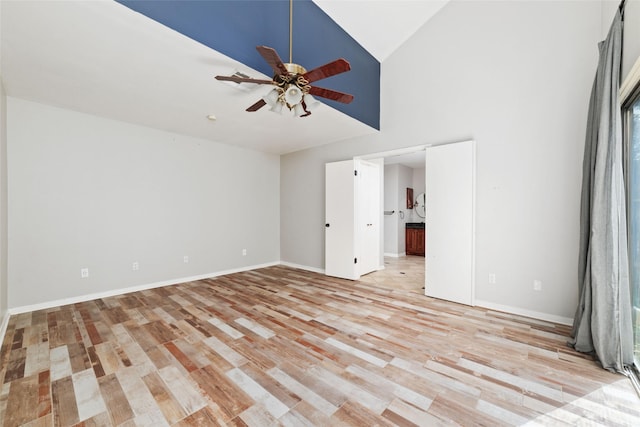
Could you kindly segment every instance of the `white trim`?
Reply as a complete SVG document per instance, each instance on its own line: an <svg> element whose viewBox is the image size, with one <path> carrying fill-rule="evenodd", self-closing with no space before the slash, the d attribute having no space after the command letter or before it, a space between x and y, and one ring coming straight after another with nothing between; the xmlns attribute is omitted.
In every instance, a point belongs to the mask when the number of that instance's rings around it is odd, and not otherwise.
<svg viewBox="0 0 640 427"><path fill-rule="evenodd" d="M7 310L7 313L6 311L2 320L2 324L0 326L0 343L4 342L4 340L8 325L10 317L10 314Z"/></svg>
<svg viewBox="0 0 640 427"><path fill-rule="evenodd" d="M473 139L465 139L463 140L456 140L433 143L430 143L403 148L386 151L367 154L359 155L353 157L354 160L367 160L390 157L424 151L429 148L443 145L447 145L470 141L477 142ZM425 164L426 166L426 159Z"/></svg>
<svg viewBox="0 0 640 427"><path fill-rule="evenodd" d="M404 253L386 253L386 251L383 255L386 257L398 258L406 256L406 254Z"/></svg>
<svg viewBox="0 0 640 427"><path fill-rule="evenodd" d="M320 268L312 267L298 264L281 261L280 264L281 265L293 268L301 269L304 270L321 274L325 275L325 270Z"/></svg>
<svg viewBox="0 0 640 427"><path fill-rule="evenodd" d="M135 292L145 290L205 279L262 268L268 267L281 264L278 262L274 262L221 271L200 275L174 279L131 287L117 289L99 293L86 294L84 295L39 303L25 306L10 308L7 314L11 315L29 312L61 306L83 302Z"/></svg>
<svg viewBox="0 0 640 427"><path fill-rule="evenodd" d="M486 301L475 300L475 306L497 311L513 314L549 322L571 326L573 323L573 319L571 318L559 316L547 313L539 312L522 308L497 304Z"/></svg>
<svg viewBox="0 0 640 427"><path fill-rule="evenodd" d="M639 56L635 63L627 75L622 84L619 91L622 102L624 102L638 83L640 82L640 58Z"/></svg>
<svg viewBox="0 0 640 427"><path fill-rule="evenodd" d="M472 146L472 207L471 242L472 252L471 261L472 265L471 288L471 299L472 305L476 305L475 301L476 295L476 265L477 261L476 252L476 244L477 203L477 198L476 194L477 190L477 148L475 140L471 140ZM426 279L425 281L425 288L426 286Z"/></svg>
<svg viewBox="0 0 640 427"><path fill-rule="evenodd" d="M366 160L382 158L415 153L415 152L424 151L429 145L417 145L419 146L414 146L397 149L392 150L388 151L380 152L356 156L352 157L355 159Z"/></svg>

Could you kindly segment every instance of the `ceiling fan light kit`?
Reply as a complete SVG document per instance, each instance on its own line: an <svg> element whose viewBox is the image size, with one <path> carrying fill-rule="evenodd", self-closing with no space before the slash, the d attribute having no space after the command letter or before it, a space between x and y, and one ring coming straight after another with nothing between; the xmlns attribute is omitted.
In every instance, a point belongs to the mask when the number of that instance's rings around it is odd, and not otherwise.
<svg viewBox="0 0 640 427"><path fill-rule="evenodd" d="M265 46L256 46L257 50L274 71L273 80L262 80L239 76L235 74L231 76L215 76L217 80L241 83L268 84L276 86L258 101L245 110L253 113L266 105L271 106L270 110L281 114L285 106L298 117L305 117L311 114L311 109L319 102L313 98L311 94L343 103L350 103L353 99L353 95L310 85L313 82L351 70L349 62L341 58L309 71L292 61L292 16L293 0L290 0L290 23L289 63L283 63L276 51L272 48Z"/></svg>

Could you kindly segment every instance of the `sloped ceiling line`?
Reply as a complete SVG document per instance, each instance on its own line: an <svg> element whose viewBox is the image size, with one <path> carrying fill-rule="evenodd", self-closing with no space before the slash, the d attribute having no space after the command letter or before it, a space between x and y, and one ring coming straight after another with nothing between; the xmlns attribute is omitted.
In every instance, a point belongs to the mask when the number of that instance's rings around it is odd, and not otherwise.
<svg viewBox="0 0 640 427"><path fill-rule="evenodd" d="M117 0L121 4L150 18L194 40L269 76L273 72L254 48L259 45L274 47L284 61L288 61L289 43L289 0L270 1L258 0L231 1L151 0L147 1ZM351 63L351 71L320 81L318 86L353 94L354 102L347 104L321 99L326 104L375 129L380 130L380 63L315 4L309 0L295 0L293 10L293 61L309 70L338 58L345 58Z"/></svg>

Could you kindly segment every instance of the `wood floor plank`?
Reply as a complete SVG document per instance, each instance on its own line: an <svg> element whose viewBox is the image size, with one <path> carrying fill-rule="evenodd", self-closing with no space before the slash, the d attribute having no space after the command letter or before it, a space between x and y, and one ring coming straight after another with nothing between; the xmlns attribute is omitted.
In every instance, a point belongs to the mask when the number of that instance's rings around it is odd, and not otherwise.
<svg viewBox="0 0 640 427"><path fill-rule="evenodd" d="M63 378L72 374L72 369L68 349L66 345L61 346L57 347L50 350L50 361L49 365L50 369L51 379L53 381Z"/></svg>
<svg viewBox="0 0 640 427"><path fill-rule="evenodd" d="M14 349L11 349L8 361L5 370L4 383L11 382L23 378L25 369L27 353L27 349L19 347Z"/></svg>
<svg viewBox="0 0 640 427"><path fill-rule="evenodd" d="M174 424L183 418L188 415L165 385L158 373L154 372L147 375L142 379L156 401L165 418L170 424Z"/></svg>
<svg viewBox="0 0 640 427"><path fill-rule="evenodd" d="M51 392L51 383L50 372L47 370L38 374L38 401L37 405L34 409L37 417L41 418L51 413L52 409Z"/></svg>
<svg viewBox="0 0 640 427"><path fill-rule="evenodd" d="M98 380L93 369L88 369L72 375L75 397L77 404L78 415L81 422L106 411L106 406L102 395L100 391Z"/></svg>
<svg viewBox="0 0 640 427"><path fill-rule="evenodd" d="M198 368L192 361L189 357L184 354L175 344L174 342L168 342L163 345L177 360L188 372L192 372Z"/></svg>
<svg viewBox="0 0 640 427"><path fill-rule="evenodd" d="M161 412L153 396L142 379L144 376L154 371L155 367L145 370L140 370L140 367L132 367L119 370L116 375L130 407L134 413L136 419L150 413Z"/></svg>
<svg viewBox="0 0 640 427"><path fill-rule="evenodd" d="M82 421L73 427L101 427L111 425L116 425L112 424L111 420L107 412L102 412L87 419Z"/></svg>
<svg viewBox="0 0 640 427"><path fill-rule="evenodd" d="M31 421L22 425L22 427L50 427L54 425L53 420L53 415L54 414L50 413L49 414Z"/></svg>
<svg viewBox="0 0 640 427"><path fill-rule="evenodd" d="M126 396L115 374L111 374L98 379L99 387L105 402L109 416L110 422L115 425L118 425L133 418L134 414L130 406Z"/></svg>
<svg viewBox="0 0 640 427"><path fill-rule="evenodd" d="M347 400L332 417L336 422L351 426L394 426L393 422L379 415L356 403Z"/></svg>
<svg viewBox="0 0 640 427"><path fill-rule="evenodd" d="M54 426L69 426L74 425L80 421L78 411L72 378L73 377L69 376L53 382L51 385L52 402L54 417Z"/></svg>
<svg viewBox="0 0 640 427"><path fill-rule="evenodd" d="M216 420L215 414L206 406L201 409L193 413L187 417L183 419L174 425L176 427L222 427L226 425L225 423L221 423L217 418Z"/></svg>
<svg viewBox="0 0 640 427"><path fill-rule="evenodd" d="M282 266L275 266L10 316L0 353L0 425L43 426L259 426L354 426L529 425L554 426L574 425L636 427L640 418L640 401L627 378L601 369L590 355L579 354L565 344L571 327L509 314L432 299L394 278L395 263L405 269L408 262L421 262L414 269L424 271L424 259L385 260L385 271L376 278L376 272L360 281L348 281Z"/></svg>
<svg viewBox="0 0 640 427"><path fill-rule="evenodd" d="M159 374L169 390L173 390L173 395L183 409L186 414L192 414L207 406L207 401L199 392L197 385L188 377L183 376L181 372L176 367L170 366L159 370Z"/></svg>
<svg viewBox="0 0 640 427"><path fill-rule="evenodd" d="M4 419L3 426L12 427L21 425L38 418L39 408L39 395L40 391L39 386L38 375L31 376L22 378L12 381L7 403L7 408L12 408L12 410L8 410Z"/></svg>
<svg viewBox="0 0 640 427"><path fill-rule="evenodd" d="M87 347L88 356L90 360L92 367L97 378L103 377L105 375L105 371L99 358L97 354L94 346Z"/></svg>
<svg viewBox="0 0 640 427"><path fill-rule="evenodd" d="M225 375L209 367L206 367L192 372L191 375L206 397L216 404L225 415L224 422L228 421L234 418L246 409L253 405L254 401L244 392L234 384L234 382Z"/></svg>
<svg viewBox="0 0 640 427"><path fill-rule="evenodd" d="M382 416L395 424L400 425L405 424L414 425L422 427L433 427L449 425L444 421L433 415L412 405L401 399L394 399L382 414Z"/></svg>
<svg viewBox="0 0 640 427"><path fill-rule="evenodd" d="M82 341L74 343L67 344L67 349L69 354L69 358L72 370L73 374L74 373L80 372L92 367L92 364L87 351Z"/></svg>

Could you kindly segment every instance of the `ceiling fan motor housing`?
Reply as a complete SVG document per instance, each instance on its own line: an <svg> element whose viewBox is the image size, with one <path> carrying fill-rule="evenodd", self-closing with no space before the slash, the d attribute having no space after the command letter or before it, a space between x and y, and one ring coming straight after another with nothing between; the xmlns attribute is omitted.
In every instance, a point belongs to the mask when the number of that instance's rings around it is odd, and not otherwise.
<svg viewBox="0 0 640 427"><path fill-rule="evenodd" d="M276 74L273 78L274 82L278 85L280 94L284 102L290 110L297 104L301 102L303 95L308 95L310 87L309 82L302 76L308 71L300 65L293 63L283 63L284 66L289 74Z"/></svg>
<svg viewBox="0 0 640 427"><path fill-rule="evenodd" d="M303 66L293 63L285 63L283 64L289 73L294 75L299 74L297 75L302 75L306 73L307 71Z"/></svg>

